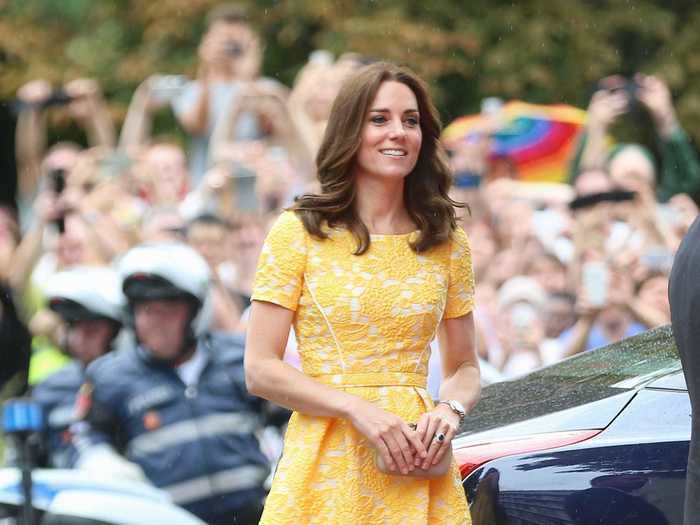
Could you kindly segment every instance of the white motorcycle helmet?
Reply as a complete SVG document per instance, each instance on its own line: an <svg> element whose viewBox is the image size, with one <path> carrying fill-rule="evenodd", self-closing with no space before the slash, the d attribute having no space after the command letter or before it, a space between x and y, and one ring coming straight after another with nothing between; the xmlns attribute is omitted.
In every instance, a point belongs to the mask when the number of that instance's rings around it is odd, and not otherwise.
<svg viewBox="0 0 700 525"><path fill-rule="evenodd" d="M108 267L95 267L83 266L56 273L48 280L46 292L49 308L54 311L68 323L84 320L105 319L121 325L124 318L126 302L121 287L121 281L117 273Z"/></svg>
<svg viewBox="0 0 700 525"><path fill-rule="evenodd" d="M195 250L186 245L178 243L148 243L133 248L123 256L118 265L118 270L122 280L122 288L131 309L138 301L184 299L190 301L193 307L188 337L196 338L208 331L211 317L209 294L210 271L206 262Z"/></svg>

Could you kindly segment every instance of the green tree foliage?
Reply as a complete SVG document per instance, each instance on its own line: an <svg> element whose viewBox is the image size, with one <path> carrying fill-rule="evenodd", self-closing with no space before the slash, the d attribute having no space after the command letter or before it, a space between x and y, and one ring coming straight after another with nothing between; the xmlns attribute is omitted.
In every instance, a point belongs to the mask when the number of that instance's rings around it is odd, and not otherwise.
<svg viewBox="0 0 700 525"><path fill-rule="evenodd" d="M700 4L691 0L525 0L521 1L407 0L243 0L266 45L264 72L290 85L311 51L322 47L338 54L353 51L410 65L430 82L445 121L462 114L476 112L483 97L517 98L540 103L564 102L584 107L596 81L607 73L640 71L659 74L669 82L676 99L681 122L695 139L700 139L700 56L695 51L700 48ZM40 76L57 83L82 75L100 79L117 119L122 117L135 86L153 72L195 74L196 52L205 14L218 0L0 0L0 97L9 98L23 82Z"/></svg>

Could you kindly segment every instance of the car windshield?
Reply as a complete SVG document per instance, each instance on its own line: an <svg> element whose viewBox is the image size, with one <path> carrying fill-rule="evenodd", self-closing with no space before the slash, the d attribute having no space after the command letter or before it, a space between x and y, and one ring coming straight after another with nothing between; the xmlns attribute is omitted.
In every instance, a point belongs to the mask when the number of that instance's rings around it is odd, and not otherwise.
<svg viewBox="0 0 700 525"><path fill-rule="evenodd" d="M517 379L491 385L483 389L481 400L467 417L461 429L464 436L537 418L537 431L544 432L590 428L604 428L626 403L636 388L670 374L677 374L681 367L670 326L665 326L608 346L588 352L534 372ZM595 407L589 410L578 410L569 417L564 417L564 411L595 402ZM541 417L556 413L560 414L545 421Z"/></svg>
<svg viewBox="0 0 700 525"><path fill-rule="evenodd" d="M542 380L551 377L568 378L574 381L591 383L606 387L630 389L645 383L654 378L681 370L681 363L674 343L670 326L665 326L599 349L591 351L540 370L530 375Z"/></svg>

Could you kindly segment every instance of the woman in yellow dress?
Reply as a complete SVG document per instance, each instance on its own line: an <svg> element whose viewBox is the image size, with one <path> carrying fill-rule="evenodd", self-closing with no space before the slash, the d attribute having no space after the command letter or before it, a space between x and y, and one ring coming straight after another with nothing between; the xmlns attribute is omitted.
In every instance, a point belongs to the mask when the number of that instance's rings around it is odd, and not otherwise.
<svg viewBox="0 0 700 525"><path fill-rule="evenodd" d="M447 196L451 179L439 141L440 122L423 83L411 72L386 62L364 67L346 81L335 101L317 160L320 194L304 195L276 221L264 244L256 275L245 357L246 382L251 393L293 409L282 454L260 523L301 525L470 524L467 504L454 458L447 474L430 480L416 475L451 452L450 444L465 413L477 402L480 391L472 312L474 288L469 245L466 235L456 223L454 202ZM444 375L437 405L426 392L429 342L438 334ZM283 355L292 323L297 339L303 373L284 363ZM386 473L377 467L377 454L392 472Z"/></svg>

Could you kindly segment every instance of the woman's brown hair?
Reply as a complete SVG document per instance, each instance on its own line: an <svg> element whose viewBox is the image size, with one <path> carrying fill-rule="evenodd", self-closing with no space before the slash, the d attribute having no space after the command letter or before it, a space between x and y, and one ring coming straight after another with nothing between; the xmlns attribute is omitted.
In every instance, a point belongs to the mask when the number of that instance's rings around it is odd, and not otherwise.
<svg viewBox="0 0 700 525"><path fill-rule="evenodd" d="M380 62L364 67L345 81L334 102L323 140L316 158L317 172L321 187L320 194L306 194L299 197L291 208L300 218L309 234L324 240L329 235L323 230L324 222L331 227L344 224L357 240L356 256L365 253L369 247L370 235L366 225L361 221L354 208L355 188L352 172L369 108L383 82L392 81L403 83L414 93L418 105L422 142L414 170L406 177L404 187L404 202L409 215L419 230L417 237L411 241L411 248L419 254L448 240L456 225L455 207L465 206L447 196L452 178L446 155L440 141L441 125L437 111L429 98L425 83L409 70L390 63Z"/></svg>

